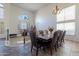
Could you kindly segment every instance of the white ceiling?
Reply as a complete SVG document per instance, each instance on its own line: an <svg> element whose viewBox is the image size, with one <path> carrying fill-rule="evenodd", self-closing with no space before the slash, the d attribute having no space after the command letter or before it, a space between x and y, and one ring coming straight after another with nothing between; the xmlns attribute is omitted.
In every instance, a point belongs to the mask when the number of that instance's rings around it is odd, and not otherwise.
<svg viewBox="0 0 79 59"><path fill-rule="evenodd" d="M15 5L25 9L30 11L35 12L39 10L39 9L44 7L50 4L48 3L15 3L12 5Z"/></svg>
<svg viewBox="0 0 79 59"><path fill-rule="evenodd" d="M53 7L57 5L63 7L75 4L73 3L13 3L11 4L22 8L32 12L37 12L39 9L44 8L44 7L49 5L52 4L52 8Z"/></svg>

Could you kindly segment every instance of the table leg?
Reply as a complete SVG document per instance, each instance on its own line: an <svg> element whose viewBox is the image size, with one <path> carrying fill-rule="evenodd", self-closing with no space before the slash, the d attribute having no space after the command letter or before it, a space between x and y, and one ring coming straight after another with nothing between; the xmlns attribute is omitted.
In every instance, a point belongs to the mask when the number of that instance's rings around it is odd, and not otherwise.
<svg viewBox="0 0 79 59"><path fill-rule="evenodd" d="M24 45L25 43L25 36L24 38Z"/></svg>

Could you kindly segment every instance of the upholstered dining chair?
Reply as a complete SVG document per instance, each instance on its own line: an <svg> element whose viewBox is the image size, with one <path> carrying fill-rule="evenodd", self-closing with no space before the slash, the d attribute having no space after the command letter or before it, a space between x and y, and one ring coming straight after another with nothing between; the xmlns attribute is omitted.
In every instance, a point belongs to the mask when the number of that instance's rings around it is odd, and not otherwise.
<svg viewBox="0 0 79 59"><path fill-rule="evenodd" d="M57 47L59 47L63 44L62 43L63 31L61 30L59 30L59 37L58 38Z"/></svg>
<svg viewBox="0 0 79 59"><path fill-rule="evenodd" d="M46 48L50 53L51 56L52 54L52 39L51 38L47 40L43 39L41 39L41 43L44 50L45 52Z"/></svg>
<svg viewBox="0 0 79 59"><path fill-rule="evenodd" d="M62 31L60 32L59 41L59 46L63 46L61 45L63 44L66 31Z"/></svg>
<svg viewBox="0 0 79 59"><path fill-rule="evenodd" d="M57 45L58 47L57 43L58 44L59 32L58 30L54 32L52 40L52 46L55 51L57 51Z"/></svg>
<svg viewBox="0 0 79 59"><path fill-rule="evenodd" d="M34 46L36 49L36 57L38 54L38 49L41 48L41 44L39 43L37 38L36 37L35 33L31 32L30 32L31 44L31 53Z"/></svg>
<svg viewBox="0 0 79 59"><path fill-rule="evenodd" d="M58 34L59 32L58 37L56 45L58 49L61 45L62 47L62 43L64 40L64 38L66 31L58 30Z"/></svg>
<svg viewBox="0 0 79 59"><path fill-rule="evenodd" d="M64 42L64 38L66 34L66 31L63 31L62 40L61 38L62 42Z"/></svg>

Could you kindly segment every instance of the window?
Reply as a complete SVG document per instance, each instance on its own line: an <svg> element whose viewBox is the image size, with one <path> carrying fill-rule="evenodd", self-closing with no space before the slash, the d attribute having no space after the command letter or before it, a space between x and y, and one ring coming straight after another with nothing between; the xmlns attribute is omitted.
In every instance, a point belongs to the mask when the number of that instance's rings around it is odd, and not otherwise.
<svg viewBox="0 0 79 59"><path fill-rule="evenodd" d="M4 32L4 22L2 21L4 18L4 5L2 4L0 4L0 34L3 34Z"/></svg>
<svg viewBox="0 0 79 59"><path fill-rule="evenodd" d="M75 22L71 22L69 23L65 23L65 30L68 32L65 34L70 35L74 35L75 33Z"/></svg>
<svg viewBox="0 0 79 59"><path fill-rule="evenodd" d="M57 15L57 22L64 21L64 10L63 10L58 14Z"/></svg>
<svg viewBox="0 0 79 59"><path fill-rule="evenodd" d="M66 30L66 35L75 35L75 5L71 6L62 10L58 15L57 13L57 30Z"/></svg>
<svg viewBox="0 0 79 59"><path fill-rule="evenodd" d="M0 3L0 7L4 7L4 5Z"/></svg>
<svg viewBox="0 0 79 59"><path fill-rule="evenodd" d="M74 20L75 18L75 13L76 15L75 10L76 6L74 5L72 6L71 6L67 8L64 9L64 20Z"/></svg>
<svg viewBox="0 0 79 59"><path fill-rule="evenodd" d="M4 17L4 9L2 4L0 4L0 19L1 21Z"/></svg>
<svg viewBox="0 0 79 59"><path fill-rule="evenodd" d="M0 22L0 34L3 34L4 32L4 22Z"/></svg>
<svg viewBox="0 0 79 59"><path fill-rule="evenodd" d="M19 27L19 29L27 29L27 24L24 22L23 22L18 25Z"/></svg>
<svg viewBox="0 0 79 59"><path fill-rule="evenodd" d="M64 30L64 23L58 23L57 26L57 30Z"/></svg>
<svg viewBox="0 0 79 59"><path fill-rule="evenodd" d="M27 21L29 17L25 15L20 15L19 14L18 19L20 22L18 25L18 29L27 29Z"/></svg>
<svg viewBox="0 0 79 59"><path fill-rule="evenodd" d="M60 30L66 30L66 34L69 35L74 35L75 33L75 22L70 22L68 23L61 23L57 24L57 29Z"/></svg>
<svg viewBox="0 0 79 59"><path fill-rule="evenodd" d="M24 15L19 15L18 18L20 21L24 21L28 20L28 16Z"/></svg>

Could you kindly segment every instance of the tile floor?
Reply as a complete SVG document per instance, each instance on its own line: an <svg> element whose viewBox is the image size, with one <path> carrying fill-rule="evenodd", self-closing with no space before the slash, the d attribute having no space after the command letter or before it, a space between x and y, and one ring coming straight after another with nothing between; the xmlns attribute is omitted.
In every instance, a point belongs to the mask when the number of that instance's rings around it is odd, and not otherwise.
<svg viewBox="0 0 79 59"><path fill-rule="evenodd" d="M24 46L23 42L23 38L21 37L15 37L17 38L12 38L8 41L7 41L4 39L0 39L0 56L35 56L35 50L33 50L32 54L30 50L31 46L31 42L29 37L26 37L26 43ZM62 47L59 48L57 52L53 52L53 56L79 56L79 42L75 42L67 40L66 39ZM39 52L39 56L50 56L50 55L48 51L46 52L45 52L41 50Z"/></svg>

